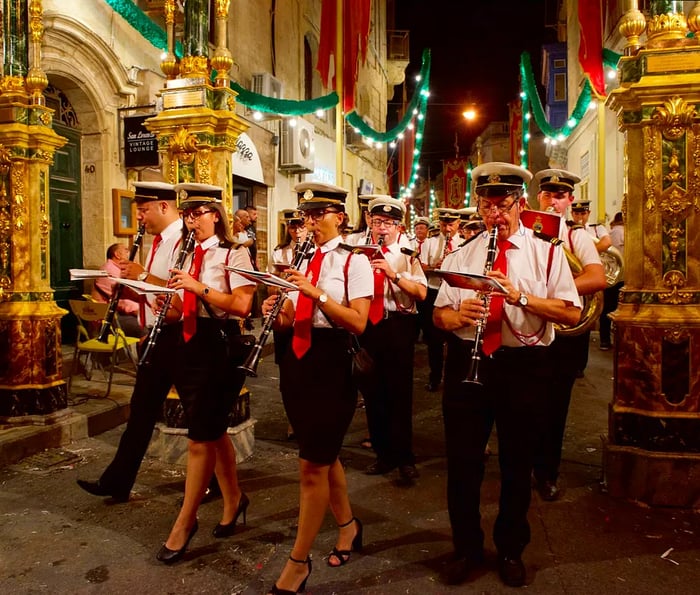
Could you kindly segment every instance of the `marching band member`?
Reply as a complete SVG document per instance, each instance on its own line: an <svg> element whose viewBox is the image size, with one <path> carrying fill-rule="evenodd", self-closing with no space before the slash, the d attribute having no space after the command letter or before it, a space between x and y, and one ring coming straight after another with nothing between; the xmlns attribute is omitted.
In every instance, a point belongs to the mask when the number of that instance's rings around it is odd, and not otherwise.
<svg viewBox="0 0 700 595"><path fill-rule="evenodd" d="M430 220L425 217L417 217L414 222L414 232L415 236L411 243L411 248L417 252L420 256L424 242L427 241L430 224Z"/></svg>
<svg viewBox="0 0 700 595"><path fill-rule="evenodd" d="M549 384L548 398L549 404L546 410L547 422L535 448L534 475L537 490L544 501L555 501L560 495L558 480L564 434L572 390L576 377L582 375L588 356L590 332L583 332L578 335L566 336L558 335L553 345L551 368L555 375ZM574 185L580 181L579 177L568 171L548 168L537 173L535 178L539 185L538 199L540 210L552 209L561 216L559 236L565 247L582 263L582 272L574 278L579 295L592 294L606 287L604 269L592 238L584 227L566 219L567 210L574 200Z"/></svg>
<svg viewBox="0 0 700 595"><path fill-rule="evenodd" d="M532 452L542 400L541 395L551 373L548 346L554 338L553 322L572 323L580 318L580 302L564 253L556 247L537 238L520 223L520 213L526 203L522 188L533 176L528 170L511 164L494 162L477 167L473 173L474 189L487 230L497 229L498 253L488 240L490 234L483 234L446 258L442 269L480 274L486 271L505 288L506 298L491 296L488 312L483 297L469 289L461 289L443 282L435 302L434 320L438 327L449 333L443 404L448 471L448 510L453 533L454 557L445 574L446 583L456 584L467 580L474 567L482 562L484 535L480 525L480 489L484 474L484 452L494 420L497 428L501 487L498 514L492 535L498 552L498 569L501 580L508 586L522 586L527 575L520 556L531 538L527 516L531 495ZM464 382L480 323L486 327L476 353L479 373L479 382Z"/></svg>
<svg viewBox="0 0 700 595"><path fill-rule="evenodd" d="M77 483L84 490L93 495L112 498L117 501L126 502L129 496L164 402L174 382L174 372L173 363L178 342L180 324L165 324L161 331L151 357L152 365L139 366L130 403L130 416L114 457L99 479L95 481L78 479ZM146 267L136 262L122 261L120 265L122 277L165 286L171 269L177 258L181 245L183 223L179 215L176 202L177 195L172 185L158 182L135 182L134 200L137 206L137 220L154 239L146 257ZM155 316L150 307L144 307L142 324L148 329L153 325Z"/></svg>
<svg viewBox="0 0 700 595"><path fill-rule="evenodd" d="M368 475L384 474L398 467L402 479L410 481L418 477L412 446L413 367L416 321L416 302L426 298L427 282L419 261L415 257L405 254L398 243L399 223L405 217L406 209L403 201L387 196L378 196L369 203L370 222L374 245L382 239L381 255L371 258L375 282L375 293L370 309L368 326L360 338L360 344L368 351L374 362L374 369L358 383L365 400L371 443L378 458L365 470Z"/></svg>
<svg viewBox="0 0 700 595"><path fill-rule="evenodd" d="M249 501L238 485L235 450L227 432L229 414L245 378L241 371L232 378L231 373L242 362L234 360L231 352L232 338L240 333L240 320L249 315L256 285L237 274L225 270L224 266L250 268L250 262L245 252L233 249L233 240L222 201L223 189L203 184L180 184L175 187L181 198L180 205L186 225L195 232L195 248L190 265L182 270L173 270L169 287L184 291L184 298L175 300L173 316L182 315L182 333L175 362L175 383L184 412L188 431L188 452L184 501L169 535L157 555L157 560L169 565L181 559L198 528L197 510L215 470L223 501L222 521L212 530L215 537L227 537L234 534L238 519L242 514L244 522Z"/></svg>
<svg viewBox="0 0 700 595"><path fill-rule="evenodd" d="M459 223L459 215L455 209L447 208L439 208L438 213L440 233L426 240L423 246L419 257L428 281L427 297L418 307L424 338L428 348L429 380L425 388L431 392L438 391L443 375L445 334L433 324L433 305L439 289L441 280L438 276L430 273L435 269L439 269L446 255L457 249L461 241L457 232Z"/></svg>
<svg viewBox="0 0 700 595"><path fill-rule="evenodd" d="M368 205L372 197L369 195L360 195L358 198L358 202L360 210L358 225L354 228L353 232L346 235L344 242L350 245L358 245L371 243L371 231L369 221Z"/></svg>
<svg viewBox="0 0 700 595"><path fill-rule="evenodd" d="M344 436L354 415L356 403L356 391L353 385L348 333L361 334L365 329L373 287L372 271L368 260L358 255L352 256L339 246L342 240L340 229L344 222L346 190L326 184L304 183L296 185L301 210L306 225L316 244L314 256L302 269L290 271L287 279L299 288L284 303L273 328L293 328L293 338L280 364L280 385L285 409L299 443L300 484L300 504L297 534L290 556L270 593L302 592L311 571L310 550L329 506L339 528L336 544L328 559L328 564L334 568L348 562L351 552L362 549L362 525L352 512L348 496L345 474L338 457ZM272 296L263 303L263 314L268 315L276 299Z"/></svg>

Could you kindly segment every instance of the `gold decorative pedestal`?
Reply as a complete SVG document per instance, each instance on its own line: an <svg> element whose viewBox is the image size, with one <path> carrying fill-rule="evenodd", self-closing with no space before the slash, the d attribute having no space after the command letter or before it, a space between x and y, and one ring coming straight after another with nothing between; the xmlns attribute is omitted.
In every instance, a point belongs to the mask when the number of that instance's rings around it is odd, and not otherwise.
<svg viewBox="0 0 700 595"><path fill-rule="evenodd" d="M47 415L67 406L66 389L62 374L60 318L67 313L54 302L50 281L48 186L49 169L55 150L66 142L51 129L51 111L42 106L21 103L21 94L10 98L0 95L0 420L24 423L23 416ZM28 419L27 423L36 423L36 418Z"/></svg>
<svg viewBox="0 0 700 595"><path fill-rule="evenodd" d="M681 47L644 49L620 60L620 87L611 93L607 104L618 112L619 126L624 133L628 167L628 192L624 210L626 227L625 282L618 309L612 316L615 323L615 374L607 440L604 446L604 472L610 494L661 506L700 507L700 113L700 47L685 45Z"/></svg>
<svg viewBox="0 0 700 595"><path fill-rule="evenodd" d="M193 182L217 185L225 188L224 197L226 210L231 214L232 178L231 161L239 135L248 129L248 125L235 114L235 92L227 87L212 87L205 78L168 80L162 93L164 109L156 116L146 121L145 126L158 137L159 149L163 157L163 173L169 183Z"/></svg>

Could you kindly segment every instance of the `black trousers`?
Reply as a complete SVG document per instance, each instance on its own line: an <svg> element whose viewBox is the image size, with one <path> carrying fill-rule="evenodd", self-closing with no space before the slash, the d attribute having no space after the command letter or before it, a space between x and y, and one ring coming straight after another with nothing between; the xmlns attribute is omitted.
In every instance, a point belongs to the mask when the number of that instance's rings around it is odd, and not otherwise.
<svg viewBox="0 0 700 595"><path fill-rule="evenodd" d="M413 365L415 342L415 316L408 314L392 314L387 318L382 320L376 325L369 324L360 339L361 345L367 349L375 364L373 372L358 381L358 386L365 400L368 428L373 448L379 460L389 465L414 465L415 459L412 448Z"/></svg>
<svg viewBox="0 0 700 595"><path fill-rule="evenodd" d="M599 320L600 332L600 345L611 345L611 321L608 317L609 313L613 312L617 309L620 291L624 284L624 282L619 282L619 283L604 290L604 306Z"/></svg>
<svg viewBox="0 0 700 595"><path fill-rule="evenodd" d="M425 300L417 303L419 315L420 325L423 331L424 342L426 343L428 352L429 374L429 383L437 385L442 381L444 362L444 345L447 338L447 333L434 325L432 318L434 307L434 303L438 293L437 289L428 288L427 292L427 296Z"/></svg>
<svg viewBox="0 0 700 595"><path fill-rule="evenodd" d="M479 371L482 386L463 383L473 343L449 335L443 399L443 409L448 469L447 493L448 509L456 556L477 557L483 550L484 534L481 527L480 492L485 470L484 451L494 422L498 433L498 454L501 476L501 485L498 514L492 538L500 555L518 557L530 540L530 529L527 517L531 496L530 482L533 442L538 429L537 423L543 404L542 390L549 377L548 347L501 348L490 357L482 359Z"/></svg>
<svg viewBox="0 0 700 595"><path fill-rule="evenodd" d="M117 451L113 459L100 478L100 483L114 493L128 493L132 488L141 463L150 442L155 425L161 414L164 402L175 380L175 362L177 347L181 334L181 324L163 325L157 341L150 354L150 364L139 366L130 403L130 415L124 432L121 437Z"/></svg>
<svg viewBox="0 0 700 595"><path fill-rule="evenodd" d="M550 481L557 481L561 459L563 442L571 396L576 377L577 365L577 357L580 353L581 343L580 336L558 336L550 346L551 354L549 365L551 375L547 385L542 387L543 397L546 403L543 413L542 430L537 439L534 456L534 475L539 482Z"/></svg>

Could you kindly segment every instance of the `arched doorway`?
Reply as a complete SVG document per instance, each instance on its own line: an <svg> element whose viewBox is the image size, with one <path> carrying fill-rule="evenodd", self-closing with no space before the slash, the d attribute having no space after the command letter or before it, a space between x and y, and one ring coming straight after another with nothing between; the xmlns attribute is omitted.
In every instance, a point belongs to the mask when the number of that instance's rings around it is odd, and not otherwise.
<svg viewBox="0 0 700 595"><path fill-rule="evenodd" d="M81 211L81 134L77 116L67 97L57 87L49 86L45 92L47 106L54 110L54 129L56 133L68 139L67 143L55 152L54 163L50 169L49 188L51 224L50 243L51 285L55 292L53 297L59 305L67 309L69 300L78 297L83 293L82 282L71 281L69 272L70 268L83 268L82 220ZM75 326L70 315L62 319L62 338L64 343L69 343L75 340Z"/></svg>

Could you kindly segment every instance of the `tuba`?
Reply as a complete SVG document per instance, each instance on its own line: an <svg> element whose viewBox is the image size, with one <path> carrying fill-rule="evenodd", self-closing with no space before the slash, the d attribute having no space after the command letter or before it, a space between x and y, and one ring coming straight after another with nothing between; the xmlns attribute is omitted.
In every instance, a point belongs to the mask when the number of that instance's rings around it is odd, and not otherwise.
<svg viewBox="0 0 700 595"><path fill-rule="evenodd" d="M623 258L621 252L616 247L612 245L605 251L598 253L604 268L607 286L608 287L612 287L623 280L624 271ZM592 236L592 238L597 245L599 239Z"/></svg>
<svg viewBox="0 0 700 595"><path fill-rule="evenodd" d="M573 336L581 334L589 330L598 320L602 312L603 306L603 292L599 291L592 294L584 295L580 295L582 306L581 316L577 325L569 326L554 322L554 326L556 334L562 336ZM580 274L583 268L579 259L565 245L561 245L574 278Z"/></svg>
<svg viewBox="0 0 700 595"><path fill-rule="evenodd" d="M521 220L526 227L530 227L536 236L555 245L561 245L574 278L582 272L583 267L580 261L557 236L559 227L560 216L552 211L540 211L529 210L521 212ZM588 295L580 295L582 306L581 316L577 324L570 326L554 323L555 333L561 336L573 336L581 334L589 330L598 320L603 310L603 292L599 291Z"/></svg>

